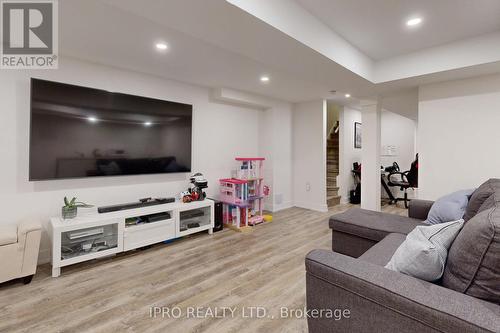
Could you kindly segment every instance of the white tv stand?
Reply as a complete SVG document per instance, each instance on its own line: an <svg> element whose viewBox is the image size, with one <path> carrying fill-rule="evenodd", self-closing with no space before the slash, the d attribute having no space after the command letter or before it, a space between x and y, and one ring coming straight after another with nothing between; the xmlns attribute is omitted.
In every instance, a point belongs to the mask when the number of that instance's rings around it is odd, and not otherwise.
<svg viewBox="0 0 500 333"><path fill-rule="evenodd" d="M208 230L208 234L212 234L214 225L214 202L208 199L189 203L176 202L140 208L100 214L95 211L89 213L81 214L75 219L65 220L60 217L52 218L49 225L49 234L52 245L52 277L59 277L62 267L118 253L185 236L194 233ZM131 224L133 219L143 216L149 216L162 213L156 220L147 223Z"/></svg>

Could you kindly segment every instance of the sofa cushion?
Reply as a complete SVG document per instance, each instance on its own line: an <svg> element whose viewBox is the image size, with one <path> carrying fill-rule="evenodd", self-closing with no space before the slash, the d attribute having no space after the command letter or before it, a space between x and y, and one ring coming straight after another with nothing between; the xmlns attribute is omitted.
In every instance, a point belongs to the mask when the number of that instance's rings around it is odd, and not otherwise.
<svg viewBox="0 0 500 333"><path fill-rule="evenodd" d="M471 190L462 190L451 193L440 198L435 201L430 210L426 222L429 224L436 224L459 220L463 218L466 209L470 198L474 190L470 189Z"/></svg>
<svg viewBox="0 0 500 333"><path fill-rule="evenodd" d="M380 241L385 238L388 234L393 233L407 234L413 230L416 226L424 224L422 220L415 219L403 216L373 211L357 208L352 208L343 213L334 215L330 219L329 225L333 230L350 234L375 241Z"/></svg>
<svg viewBox="0 0 500 333"><path fill-rule="evenodd" d="M464 223L464 219L459 220L427 226L418 226L406 236L406 239L397 249L389 262L385 267L392 270L427 281L436 281L442 277L445 266L448 250Z"/></svg>
<svg viewBox="0 0 500 333"><path fill-rule="evenodd" d="M495 201L495 195L490 195L484 202L480 207L477 213L478 214L485 210L491 209L491 208L495 207L496 202Z"/></svg>
<svg viewBox="0 0 500 333"><path fill-rule="evenodd" d="M478 212L480 208L483 204L495 191L500 190L500 179L492 178L480 185L480 187L475 190L470 199L464 216L464 220L467 221L474 217Z"/></svg>
<svg viewBox="0 0 500 333"><path fill-rule="evenodd" d="M17 225L13 224L8 224L4 225L0 225L0 246L8 245L10 244L17 243Z"/></svg>
<svg viewBox="0 0 500 333"><path fill-rule="evenodd" d="M494 198L495 206L479 213L466 223L464 227L451 246L442 282L443 286L466 294L475 297L499 304L500 304L500 204L500 191L493 194Z"/></svg>
<svg viewBox="0 0 500 333"><path fill-rule="evenodd" d="M391 233L364 253L358 259L375 264L381 266L385 266L390 260L396 250L405 240L406 236L402 234L395 233Z"/></svg>

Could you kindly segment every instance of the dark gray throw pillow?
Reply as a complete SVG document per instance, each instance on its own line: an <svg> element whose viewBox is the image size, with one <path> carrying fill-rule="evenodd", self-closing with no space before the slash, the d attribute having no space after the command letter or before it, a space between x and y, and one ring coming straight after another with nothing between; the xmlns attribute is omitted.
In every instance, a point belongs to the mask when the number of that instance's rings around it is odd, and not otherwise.
<svg viewBox="0 0 500 333"><path fill-rule="evenodd" d="M456 238L449 251L442 282L443 286L466 294L481 299L500 304L500 210L499 205L500 195L500 191L493 194L494 207L484 210L476 215L469 221L464 226L462 230Z"/></svg>
<svg viewBox="0 0 500 333"><path fill-rule="evenodd" d="M492 178L480 185L480 187L475 190L470 199L463 218L466 222L472 218L478 213L480 208L483 204L495 191L500 190L500 179Z"/></svg>

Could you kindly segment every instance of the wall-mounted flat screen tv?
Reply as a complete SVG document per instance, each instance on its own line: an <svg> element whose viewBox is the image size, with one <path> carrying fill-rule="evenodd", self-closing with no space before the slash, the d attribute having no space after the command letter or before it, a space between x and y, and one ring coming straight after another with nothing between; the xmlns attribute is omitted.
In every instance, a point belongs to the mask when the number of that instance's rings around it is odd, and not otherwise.
<svg viewBox="0 0 500 333"><path fill-rule="evenodd" d="M30 181L42 180L110 176L191 172L192 120L192 105L137 96L36 79L31 79L31 88L30 165L29 169Z"/></svg>

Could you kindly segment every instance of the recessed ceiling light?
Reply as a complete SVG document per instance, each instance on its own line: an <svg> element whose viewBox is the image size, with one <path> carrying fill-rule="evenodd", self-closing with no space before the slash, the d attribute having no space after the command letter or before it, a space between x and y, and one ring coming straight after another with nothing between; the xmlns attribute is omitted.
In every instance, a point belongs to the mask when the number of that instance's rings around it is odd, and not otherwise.
<svg viewBox="0 0 500 333"><path fill-rule="evenodd" d="M270 80L271 79L267 76L261 76L260 81L263 82L269 82Z"/></svg>
<svg viewBox="0 0 500 333"><path fill-rule="evenodd" d="M156 46L156 48L159 50L166 50L168 47L169 46L165 43L159 42L161 43L157 43Z"/></svg>
<svg viewBox="0 0 500 333"><path fill-rule="evenodd" d="M89 117L86 119L90 122L94 123L98 121L99 120L95 117L91 117L93 116Z"/></svg>
<svg viewBox="0 0 500 333"><path fill-rule="evenodd" d="M407 27L408 26L415 26L419 25L422 21L422 18L418 17L410 19L406 22Z"/></svg>
<svg viewBox="0 0 500 333"><path fill-rule="evenodd" d="M348 94L345 94L346 99L347 98L350 98L351 96L351 95L347 93Z"/></svg>
<svg viewBox="0 0 500 333"><path fill-rule="evenodd" d="M147 126L148 127L152 125L152 122L146 121L148 122L144 122L144 126Z"/></svg>

